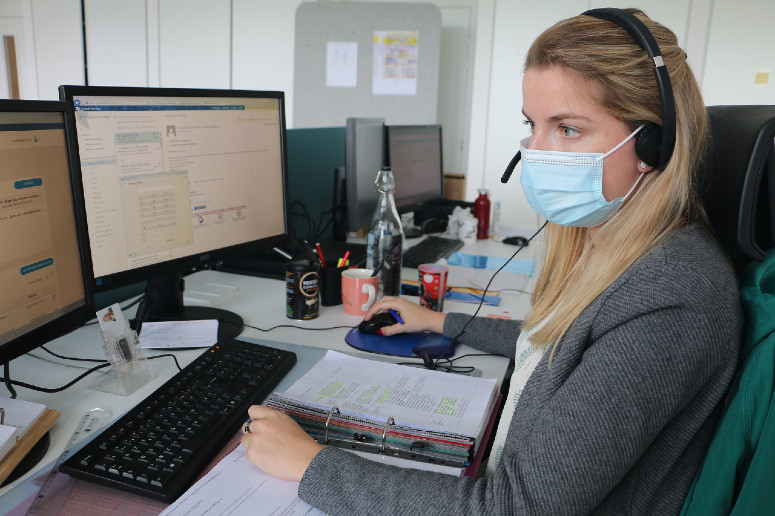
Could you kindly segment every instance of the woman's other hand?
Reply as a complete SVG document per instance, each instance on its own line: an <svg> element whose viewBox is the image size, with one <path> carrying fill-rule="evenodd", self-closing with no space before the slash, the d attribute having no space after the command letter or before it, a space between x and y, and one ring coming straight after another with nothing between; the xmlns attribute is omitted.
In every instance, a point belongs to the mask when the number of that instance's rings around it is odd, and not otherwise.
<svg viewBox="0 0 775 516"><path fill-rule="evenodd" d="M311 437L292 419L284 413L261 405L254 405L249 408L248 413L251 420L249 426L249 432L244 434L241 439L241 444L246 447L246 456L249 461L260 469L280 479L292 481L300 481L304 473L312 460L323 447Z"/></svg>

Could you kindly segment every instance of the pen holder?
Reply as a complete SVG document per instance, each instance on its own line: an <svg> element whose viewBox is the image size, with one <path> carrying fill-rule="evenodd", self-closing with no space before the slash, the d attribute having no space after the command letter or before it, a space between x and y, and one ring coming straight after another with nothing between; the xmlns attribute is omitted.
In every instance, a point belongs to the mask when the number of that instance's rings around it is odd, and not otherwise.
<svg viewBox="0 0 775 516"><path fill-rule="evenodd" d="M323 267L320 272L321 288L321 304L324 306L336 306L342 304L341 273L349 268L347 267Z"/></svg>

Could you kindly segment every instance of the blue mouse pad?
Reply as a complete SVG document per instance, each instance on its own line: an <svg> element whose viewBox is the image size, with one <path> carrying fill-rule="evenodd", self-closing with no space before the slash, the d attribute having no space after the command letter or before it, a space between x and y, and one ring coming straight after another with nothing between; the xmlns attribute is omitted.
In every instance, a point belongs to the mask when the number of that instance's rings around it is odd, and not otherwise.
<svg viewBox="0 0 775 516"><path fill-rule="evenodd" d="M455 345L449 346L450 339L438 333L433 332L421 333L409 333L389 336L365 334L354 328L347 333L345 340L348 345L360 350L387 355L419 358L424 352L435 358L444 350L443 359L454 355Z"/></svg>

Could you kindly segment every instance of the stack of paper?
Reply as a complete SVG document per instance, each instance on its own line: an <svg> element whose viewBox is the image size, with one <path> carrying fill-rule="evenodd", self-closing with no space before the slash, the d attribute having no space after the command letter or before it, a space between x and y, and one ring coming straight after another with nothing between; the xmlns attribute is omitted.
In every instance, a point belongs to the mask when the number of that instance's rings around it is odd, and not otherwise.
<svg viewBox="0 0 775 516"><path fill-rule="evenodd" d="M2 424L0 424L0 462L8 454L15 445L19 439L21 439L46 410L45 406L39 403L29 402L13 398L4 398L0 400L0 406L4 411Z"/></svg>
<svg viewBox="0 0 775 516"><path fill-rule="evenodd" d="M286 412L319 441L361 451L380 452L403 458L434 461L452 465L465 465L469 463L488 420L497 393L495 380L464 376L353 357L329 350L328 354L285 392L272 394L267 400L267 406Z"/></svg>

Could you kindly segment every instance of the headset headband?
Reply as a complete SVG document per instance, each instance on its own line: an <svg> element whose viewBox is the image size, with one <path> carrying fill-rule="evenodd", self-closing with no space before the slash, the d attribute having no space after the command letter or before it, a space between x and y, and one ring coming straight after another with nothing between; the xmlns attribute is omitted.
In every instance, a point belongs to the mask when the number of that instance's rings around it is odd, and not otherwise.
<svg viewBox="0 0 775 516"><path fill-rule="evenodd" d="M670 78L663 60L660 49L653 35L641 20L631 13L625 10L616 8L600 8L586 11L582 14L612 22L625 29L639 46L645 50L654 63L653 71L657 84L660 97L662 119L661 130L661 136L658 149L659 155L655 168L659 170L664 170L672 155L675 146L676 132L676 114L674 97Z"/></svg>

